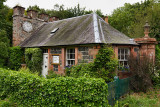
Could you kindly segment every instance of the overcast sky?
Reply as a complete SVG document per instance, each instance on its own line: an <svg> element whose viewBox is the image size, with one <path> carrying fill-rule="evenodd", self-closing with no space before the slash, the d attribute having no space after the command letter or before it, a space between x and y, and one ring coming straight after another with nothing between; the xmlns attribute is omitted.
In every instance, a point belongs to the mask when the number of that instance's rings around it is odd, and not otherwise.
<svg viewBox="0 0 160 107"><path fill-rule="evenodd" d="M86 10L94 10L101 9L101 11L102 11L104 15L110 15L113 11L115 9L122 6L126 3L130 3L132 4L138 2L145 1L143 0L6 0L8 1L3 4L5 4L12 8L13 7L18 4L26 8L30 6L37 5L41 8L48 9L53 9L55 4L59 4L59 5L63 4L65 7L65 8L69 7L73 7L77 5L79 2L81 8L82 7L86 7Z"/></svg>

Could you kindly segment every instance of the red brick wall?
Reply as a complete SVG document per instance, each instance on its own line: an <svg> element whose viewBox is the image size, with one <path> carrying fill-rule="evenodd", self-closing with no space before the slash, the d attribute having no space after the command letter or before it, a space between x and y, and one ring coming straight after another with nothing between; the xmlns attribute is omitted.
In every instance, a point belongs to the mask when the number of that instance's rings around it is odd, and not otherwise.
<svg viewBox="0 0 160 107"><path fill-rule="evenodd" d="M72 48L75 48L75 64L79 64L83 62L80 61L85 60L87 61L87 63L92 62L95 57L96 59L96 53L97 55L99 48L100 50L100 46L72 46ZM53 70L53 65L55 64L52 64L53 58L52 60L52 55L59 55L60 60L60 64L58 64L58 72L55 73L64 75L65 74L66 58L66 47L59 47L57 48L60 48L61 52L58 53L58 54L51 51L51 49L55 49L56 47L54 47L49 49L48 48L49 58L48 56L49 60L49 70ZM86 51L82 49L87 49L87 51Z"/></svg>

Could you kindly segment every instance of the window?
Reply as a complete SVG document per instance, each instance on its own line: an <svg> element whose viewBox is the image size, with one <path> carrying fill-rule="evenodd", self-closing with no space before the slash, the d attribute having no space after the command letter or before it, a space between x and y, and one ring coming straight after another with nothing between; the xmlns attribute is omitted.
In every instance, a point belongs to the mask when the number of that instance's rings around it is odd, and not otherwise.
<svg viewBox="0 0 160 107"><path fill-rule="evenodd" d="M128 62L129 52L130 54L129 48L119 48L118 51L119 67L119 68L122 67L129 67Z"/></svg>
<svg viewBox="0 0 160 107"><path fill-rule="evenodd" d="M53 65L53 71L58 71L58 65Z"/></svg>
<svg viewBox="0 0 160 107"><path fill-rule="evenodd" d="M75 49L67 49L66 52L66 66L70 66L75 65Z"/></svg>
<svg viewBox="0 0 160 107"><path fill-rule="evenodd" d="M48 53L48 49L43 49L43 53Z"/></svg>

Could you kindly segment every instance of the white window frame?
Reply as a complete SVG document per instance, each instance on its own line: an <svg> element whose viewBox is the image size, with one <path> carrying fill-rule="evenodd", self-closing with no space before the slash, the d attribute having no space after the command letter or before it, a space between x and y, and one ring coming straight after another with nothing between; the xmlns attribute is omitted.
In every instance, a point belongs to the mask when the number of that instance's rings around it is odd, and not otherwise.
<svg viewBox="0 0 160 107"><path fill-rule="evenodd" d="M122 67L126 66L125 64L124 66L124 62L127 62L127 68L128 66L129 68L128 61L128 60L130 53L130 48L118 48L118 58L119 64L119 68ZM124 53L122 54L122 49L124 49ZM121 65L120 61L121 62L123 62L123 64ZM127 49L128 52L127 53L125 52ZM128 55L128 58L126 58L126 55ZM124 58L121 58L122 56L123 55ZM120 54L119 52L120 49Z"/></svg>
<svg viewBox="0 0 160 107"><path fill-rule="evenodd" d="M75 52L75 48L68 48L66 50L66 66L70 66L75 65ZM69 56L67 55L69 55L72 54L74 55L74 60L72 57L72 59L67 57ZM69 64L68 61L73 61L74 63L73 64ZM74 51L73 53L69 53L71 52L67 50L70 50L73 49Z"/></svg>

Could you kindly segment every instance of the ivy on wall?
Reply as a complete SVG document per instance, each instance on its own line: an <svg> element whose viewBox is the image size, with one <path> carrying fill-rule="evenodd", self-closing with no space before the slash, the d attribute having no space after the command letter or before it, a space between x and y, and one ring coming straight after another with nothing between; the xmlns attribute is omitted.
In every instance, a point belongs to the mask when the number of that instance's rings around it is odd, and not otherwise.
<svg viewBox="0 0 160 107"><path fill-rule="evenodd" d="M9 50L9 60L8 65L10 69L17 70L22 66L20 65L24 62L23 59L23 55L24 57L23 50L18 46L14 47L10 47Z"/></svg>
<svg viewBox="0 0 160 107"><path fill-rule="evenodd" d="M107 83L112 81L114 80L115 72L116 69L118 65L118 61L114 56L114 52L113 48L107 45L105 45L98 51L98 55L97 53L95 60L94 58L94 62L88 63L87 64L85 63L79 64L81 65L76 65L70 68L66 68L66 70L65 71L67 76L74 77L76 78L85 76L86 77L103 78Z"/></svg>
<svg viewBox="0 0 160 107"><path fill-rule="evenodd" d="M26 48L25 51L25 61L28 68L33 72L39 72L40 75L42 68L42 66L43 57L42 50L39 48Z"/></svg>

